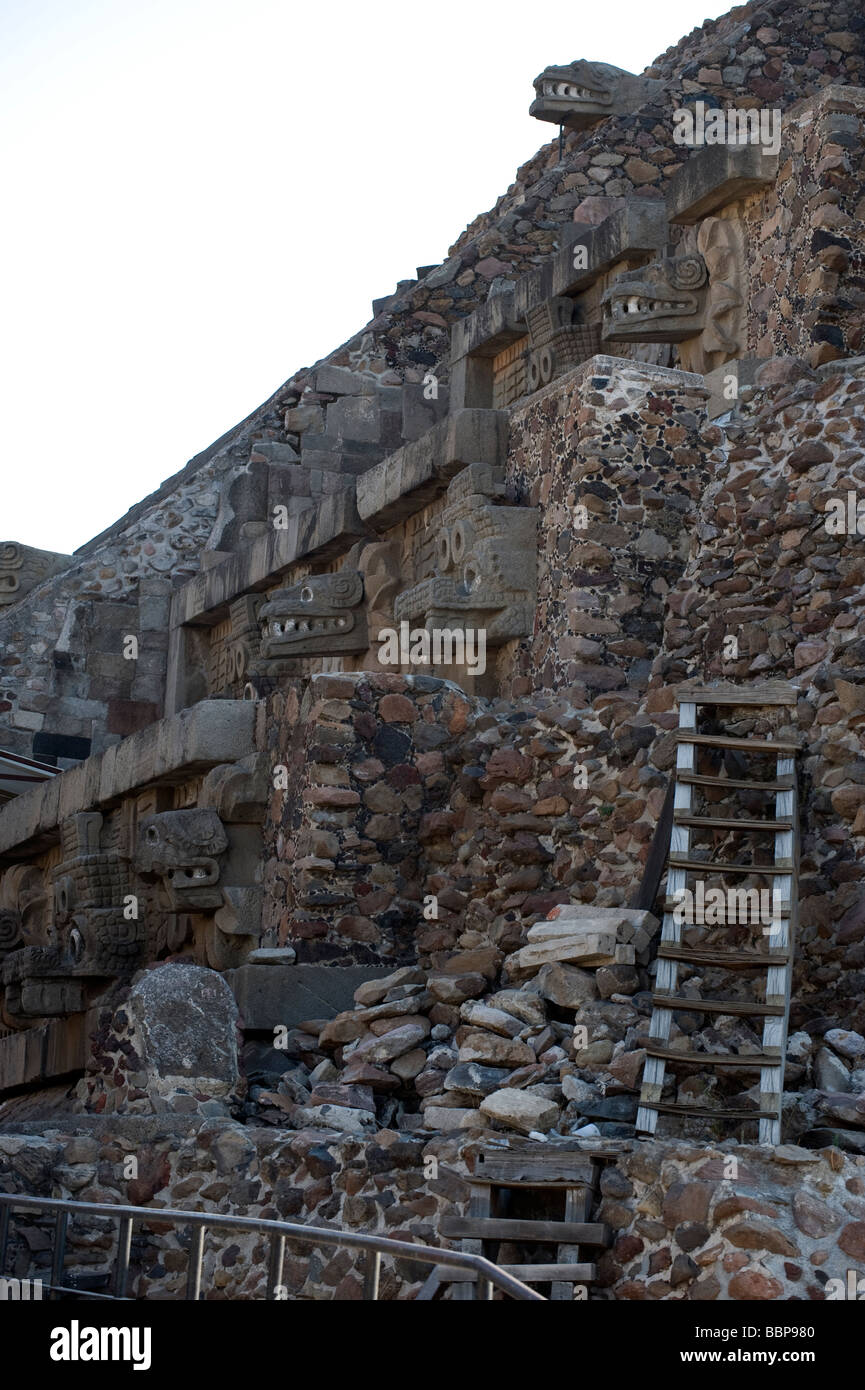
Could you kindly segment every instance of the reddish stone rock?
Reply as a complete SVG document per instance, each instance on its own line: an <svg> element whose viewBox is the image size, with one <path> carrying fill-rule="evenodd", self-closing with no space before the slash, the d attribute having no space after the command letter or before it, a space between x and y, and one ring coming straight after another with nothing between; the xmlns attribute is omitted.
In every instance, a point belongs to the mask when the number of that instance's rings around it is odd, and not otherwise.
<svg viewBox="0 0 865 1390"><path fill-rule="evenodd" d="M644 1248L644 1240L632 1234L626 1234L618 1237L613 1245L613 1252L619 1261L626 1263L638 1256Z"/></svg>
<svg viewBox="0 0 865 1390"><path fill-rule="evenodd" d="M641 1301L647 1299L648 1295L646 1285L643 1281L637 1280L627 1280L616 1288L616 1298L622 1300Z"/></svg>
<svg viewBox="0 0 865 1390"><path fill-rule="evenodd" d="M800 1190L794 1194L792 1208L795 1224L805 1234L816 1239L829 1235L841 1225L841 1219L826 1203L809 1193Z"/></svg>
<svg viewBox="0 0 865 1390"><path fill-rule="evenodd" d="M741 1271L730 1280L728 1291L731 1298L746 1301L751 1300L766 1301L778 1298L783 1292L783 1286L778 1280L756 1269L747 1269Z"/></svg>
<svg viewBox="0 0 865 1390"><path fill-rule="evenodd" d="M865 1262L865 1222L851 1222L845 1226L838 1239L838 1245L845 1253L857 1260Z"/></svg>
<svg viewBox="0 0 865 1390"><path fill-rule="evenodd" d="M767 1250L774 1253L793 1257L799 1253L796 1246L777 1229L763 1222L752 1221L738 1223L725 1229L724 1236L734 1245L740 1248L750 1250Z"/></svg>
<svg viewBox="0 0 865 1390"><path fill-rule="evenodd" d="M689 1251L699 1249L709 1238L710 1233L708 1226L702 1222L684 1222L675 1228L674 1237L681 1250Z"/></svg>
<svg viewBox="0 0 865 1390"><path fill-rule="evenodd" d="M690 1286L687 1296L690 1300L699 1301L710 1301L716 1299L721 1291L721 1285L714 1274L710 1274Z"/></svg>
<svg viewBox="0 0 865 1390"><path fill-rule="evenodd" d="M663 1205L663 1216L668 1228L671 1229L684 1222L703 1222L707 1217L713 1189L706 1183L679 1180L671 1185L664 1198Z"/></svg>
<svg viewBox="0 0 865 1390"><path fill-rule="evenodd" d="M412 701L403 695L388 694L381 699L379 707L380 718L387 723L403 722L408 723L414 722L418 716L416 707Z"/></svg>
<svg viewBox="0 0 865 1390"><path fill-rule="evenodd" d="M481 782L481 786L492 786L496 781L526 783L534 773L534 761L511 748L495 750L490 757L486 769L486 774Z"/></svg>
<svg viewBox="0 0 865 1390"><path fill-rule="evenodd" d="M713 1216L716 1223L728 1217L748 1212L775 1218L779 1216L778 1208L738 1194L734 1194L717 1202L714 1209Z"/></svg>

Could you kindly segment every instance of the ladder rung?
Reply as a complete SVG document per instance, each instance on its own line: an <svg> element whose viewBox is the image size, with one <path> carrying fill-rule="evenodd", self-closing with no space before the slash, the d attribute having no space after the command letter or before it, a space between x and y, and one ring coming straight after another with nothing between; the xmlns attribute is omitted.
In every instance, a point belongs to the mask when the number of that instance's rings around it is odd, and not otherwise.
<svg viewBox="0 0 865 1390"><path fill-rule="evenodd" d="M669 866L694 870L702 870L710 875L725 873L787 875L792 874L793 868L792 861L783 859L771 865L736 864L725 861L708 861L692 860L685 855L670 853Z"/></svg>
<svg viewBox="0 0 865 1390"><path fill-rule="evenodd" d="M441 1232L448 1237L503 1241L606 1246L610 1240L608 1227L601 1223L571 1222L567 1221L465 1217L446 1213L441 1222Z"/></svg>
<svg viewBox="0 0 865 1390"><path fill-rule="evenodd" d="M725 906L719 908L711 907L711 913L718 919L713 922L695 921L692 908L681 917L682 924L689 925L721 926L728 925L768 925L750 914L742 917L737 913L728 916ZM790 915L790 902L783 902L776 908L772 907L772 919L788 919ZM674 913L684 905L674 896L669 896L664 899L664 913ZM703 915L710 910L706 908Z"/></svg>
<svg viewBox="0 0 865 1390"><path fill-rule="evenodd" d="M684 771L677 771L675 775L678 782L692 785L712 787L741 789L776 792L791 790L795 784L792 776L785 776L773 781L762 781L747 779L738 779L700 774Z"/></svg>
<svg viewBox="0 0 865 1390"><path fill-rule="evenodd" d="M674 822L679 825L698 828L721 829L732 829L744 831L762 831L776 833L793 830L792 820L775 820L743 819L692 815L678 810L674 815Z"/></svg>
<svg viewBox="0 0 865 1390"><path fill-rule="evenodd" d="M678 742L689 744L696 744L710 747L736 749L744 752L795 753L800 751L801 743L787 740L769 740L717 735L705 735L682 729L677 729Z"/></svg>
<svg viewBox="0 0 865 1390"><path fill-rule="evenodd" d="M740 1109L715 1110L708 1108L693 1106L675 1102L658 1102L646 1101L641 1098L640 1105L660 1113L675 1114L685 1117L743 1121L741 1120L779 1119L777 1111L748 1110Z"/></svg>
<svg viewBox="0 0 865 1390"><path fill-rule="evenodd" d="M775 949L763 954L752 951L726 951L722 948L710 948L690 947L679 943L660 942L658 954L661 958L697 964L721 966L725 968L767 968L772 965L787 964L791 958L790 952L783 949Z"/></svg>
<svg viewBox="0 0 865 1390"><path fill-rule="evenodd" d="M648 1055L669 1062L693 1065L742 1067L749 1069L761 1070L765 1067L780 1067L782 1062L781 1056L767 1053L740 1055L696 1052L692 1050L685 1052L677 1051L662 1042L653 1042L650 1038L645 1045L645 1050Z"/></svg>
<svg viewBox="0 0 865 1390"><path fill-rule="evenodd" d="M695 1000L657 991L653 996L653 1007L668 1009L672 1012L694 1012L727 1014L732 1016L783 1017L785 1013L784 1005L735 1000Z"/></svg>
<svg viewBox="0 0 865 1390"><path fill-rule="evenodd" d="M726 683L717 687L700 686L690 687L680 687L676 696L676 703L691 703L699 705L728 705L745 706L796 705L798 691L783 682L766 682L761 685L749 687L739 687Z"/></svg>

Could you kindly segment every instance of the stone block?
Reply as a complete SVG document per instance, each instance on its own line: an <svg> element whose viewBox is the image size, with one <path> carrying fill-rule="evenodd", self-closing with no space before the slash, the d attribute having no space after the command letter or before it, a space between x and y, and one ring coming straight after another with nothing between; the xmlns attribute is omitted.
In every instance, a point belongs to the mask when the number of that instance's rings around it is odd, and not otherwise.
<svg viewBox="0 0 865 1390"><path fill-rule="evenodd" d="M246 963L235 969L227 971L224 977L234 993L244 1026L248 1031L269 1031L279 1024L292 1028L309 1018L330 1018L353 1008L354 992L364 983L386 977L393 972L390 966L329 966L305 964Z"/></svg>
<svg viewBox="0 0 865 1390"><path fill-rule="evenodd" d="M381 436L381 407L377 396L343 396L328 407L326 421L326 435L343 440L358 440L370 442L378 442Z"/></svg>
<svg viewBox="0 0 865 1390"><path fill-rule="evenodd" d="M315 371L314 378L314 388L318 393L334 395L355 396L371 395L375 393L375 381L371 378L355 372L348 368L326 364Z"/></svg>
<svg viewBox="0 0 865 1390"><path fill-rule="evenodd" d="M712 212L753 192L775 184L779 165L779 155L766 152L760 144L707 145L690 155L668 184L666 203L670 222L681 224L694 224Z"/></svg>
<svg viewBox="0 0 865 1390"><path fill-rule="evenodd" d="M464 410L453 413L418 440L409 444L366 472L357 482L357 504L360 517L379 531L387 530L397 522L419 510L445 489L453 476L470 463L485 462L494 465L502 460L507 444L507 412L487 410Z"/></svg>
<svg viewBox="0 0 865 1390"><path fill-rule="evenodd" d="M223 977L215 972L192 964L168 963L146 972L130 991L128 1009L140 1047L144 1069L158 1079L193 1078L209 1090L227 1092L234 1089L240 1078L237 1039L238 1009L230 988Z"/></svg>

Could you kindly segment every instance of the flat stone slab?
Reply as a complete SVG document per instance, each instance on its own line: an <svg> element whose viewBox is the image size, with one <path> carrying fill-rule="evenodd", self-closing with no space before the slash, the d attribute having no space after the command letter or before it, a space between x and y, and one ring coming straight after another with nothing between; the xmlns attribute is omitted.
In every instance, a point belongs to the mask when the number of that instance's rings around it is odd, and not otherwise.
<svg viewBox="0 0 865 1390"><path fill-rule="evenodd" d="M357 540L368 534L357 513L353 485L310 502L310 505L289 518L285 529L272 529L238 551L229 555L214 566L200 572L173 596L171 614L171 627L202 621L205 616L223 608L235 598L243 594L265 589L301 558L314 554L319 561L343 554Z"/></svg>
<svg viewBox="0 0 865 1390"><path fill-rule="evenodd" d="M451 479L467 465L475 463L488 463L494 466L503 462L507 446L508 417L506 412L480 409L461 409L440 422L419 439L401 448L357 479L357 507L360 518L381 533L416 511L445 491Z"/></svg>
<svg viewBox="0 0 865 1390"><path fill-rule="evenodd" d="M282 1024L290 1029L311 1018L331 1018L354 1007L354 992L361 984L393 974L393 966L331 966L301 964L246 963L225 973L224 977L235 996L244 1027L250 1031L266 1031Z"/></svg>
<svg viewBox="0 0 865 1390"><path fill-rule="evenodd" d="M7 803L0 812L0 862L27 843L33 853L54 841L59 823L78 811L107 807L125 794L147 785L180 783L194 773L225 763L238 761L254 751L255 705L248 701L207 700L151 725Z"/></svg>
<svg viewBox="0 0 865 1390"><path fill-rule="evenodd" d="M749 194L774 184L779 169L779 155L768 152L759 144L723 145L712 144L704 146L691 154L670 181L666 198L669 221L679 224L692 224L716 210Z"/></svg>

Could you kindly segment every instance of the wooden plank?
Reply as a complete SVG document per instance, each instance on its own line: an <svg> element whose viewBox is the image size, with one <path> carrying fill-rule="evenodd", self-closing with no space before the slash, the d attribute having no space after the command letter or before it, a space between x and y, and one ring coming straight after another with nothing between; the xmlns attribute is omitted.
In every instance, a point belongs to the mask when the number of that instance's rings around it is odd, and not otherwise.
<svg viewBox="0 0 865 1390"><path fill-rule="evenodd" d="M651 911L657 897L666 864L667 855L669 850L675 800L675 780L671 778L668 782L665 798L660 816L655 828L639 888L628 905L631 909Z"/></svg>
<svg viewBox="0 0 865 1390"><path fill-rule="evenodd" d="M602 1223L552 1221L514 1220L491 1218L462 1217L452 1214L445 1214L441 1222L441 1233L448 1238L470 1238L483 1240L578 1244L605 1247L609 1242L609 1231Z"/></svg>
<svg viewBox="0 0 865 1390"><path fill-rule="evenodd" d="M692 860L683 855L670 853L669 862L670 866L691 870L701 870L711 875L725 873L758 874L774 875L791 873L791 865L777 862L770 865L740 865L725 861L710 861Z"/></svg>
<svg viewBox="0 0 865 1390"><path fill-rule="evenodd" d="M738 687L727 681L716 686L681 686L676 695L676 703L690 702L700 705L716 705L791 706L796 704L798 692L786 682L772 681L745 687Z"/></svg>
<svg viewBox="0 0 865 1390"><path fill-rule="evenodd" d="M727 1014L731 1016L756 1017L783 1016L785 1012L783 1005L773 1004L760 1004L735 1000L690 1000L669 994L655 993L653 997L653 1004L657 1007L668 1009L672 1012L695 1012Z"/></svg>
<svg viewBox="0 0 865 1390"><path fill-rule="evenodd" d="M717 920L713 922L695 921L693 909L681 916L682 925L722 926L727 925L768 925L752 914L741 916L736 912L732 915L727 915L726 904L717 908L713 906L710 910ZM785 901L772 908L772 920L790 918L790 903ZM671 913L682 910L683 904L679 899L668 897L664 899L664 911ZM706 911L704 906L703 916L705 917Z"/></svg>
<svg viewBox="0 0 865 1390"><path fill-rule="evenodd" d="M481 1151L477 1156L473 1180L510 1186L546 1186L555 1183L567 1186L577 1183L592 1184L595 1174L591 1155L570 1152L558 1155L554 1152L535 1155L528 1153L492 1153Z"/></svg>
<svg viewBox="0 0 865 1390"><path fill-rule="evenodd" d="M716 1110L700 1107L694 1107L674 1102L660 1102L641 1100L641 1105L660 1113L675 1114L684 1117L743 1121L741 1120L777 1119L776 1113L739 1109Z"/></svg>
<svg viewBox="0 0 865 1390"><path fill-rule="evenodd" d="M656 1043L650 1040L643 1044L648 1055L659 1057L668 1062L715 1067L728 1066L759 1070L767 1066L778 1066L779 1058L766 1053L742 1055L677 1051L663 1043Z"/></svg>
<svg viewBox="0 0 865 1390"><path fill-rule="evenodd" d="M743 968L766 968L771 964L786 963L790 957L788 950L776 949L761 954L754 951L725 951L723 947L713 949L693 947L677 943L659 942L658 955L663 958L686 962L732 969Z"/></svg>
<svg viewBox="0 0 865 1390"><path fill-rule="evenodd" d="M566 1194L564 1215L566 1223L585 1222L591 1213L591 1191L585 1186L569 1189ZM550 1301L572 1301L573 1296L572 1282L578 1282L559 1276L551 1283ZM557 1260L560 1267L580 1265L581 1254L579 1245L559 1244L557 1248Z"/></svg>
<svg viewBox="0 0 865 1390"><path fill-rule="evenodd" d="M793 778L783 778L773 781L763 781L751 779L740 779L687 772L677 773L677 780L686 784L724 789L729 788L773 792L790 789L793 785Z"/></svg>
<svg viewBox="0 0 865 1390"><path fill-rule="evenodd" d="M774 833L792 830L792 822L788 820L753 819L691 815L675 813L675 823L689 826L693 828L730 829L745 831L764 831Z"/></svg>
<svg viewBox="0 0 865 1390"><path fill-rule="evenodd" d="M754 738L700 734L681 729L677 731L677 740L681 743L756 753L798 753L801 748L801 742L785 740L769 740Z"/></svg>
<svg viewBox="0 0 865 1390"><path fill-rule="evenodd" d="M491 1188L472 1184L469 1205L469 1219L482 1221L490 1217L491 1205ZM462 1252L490 1257L485 1247L482 1239L463 1239L461 1246ZM457 1301L467 1301L476 1298L476 1290L470 1283L452 1290L451 1297Z"/></svg>

